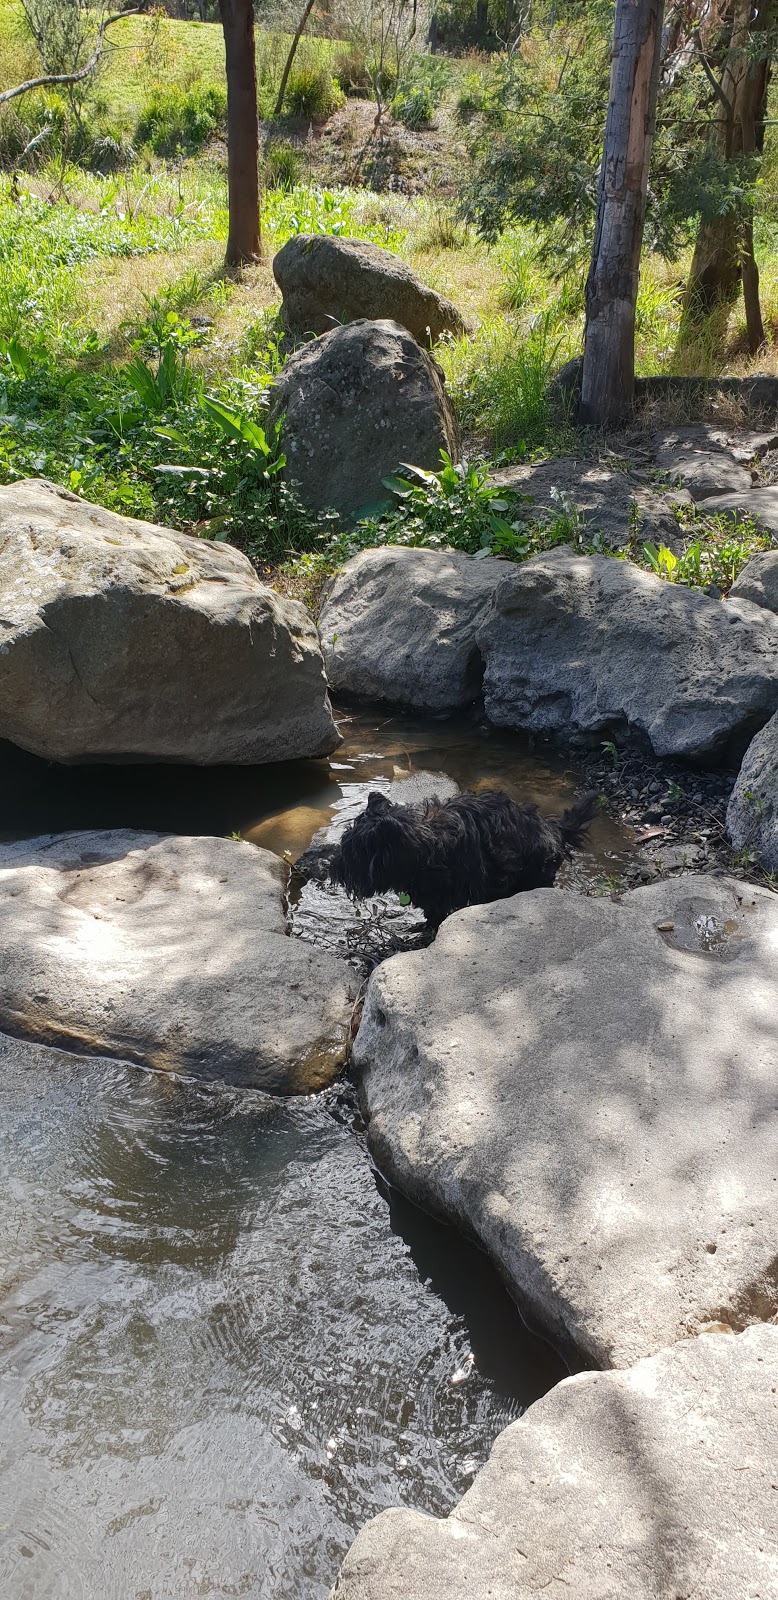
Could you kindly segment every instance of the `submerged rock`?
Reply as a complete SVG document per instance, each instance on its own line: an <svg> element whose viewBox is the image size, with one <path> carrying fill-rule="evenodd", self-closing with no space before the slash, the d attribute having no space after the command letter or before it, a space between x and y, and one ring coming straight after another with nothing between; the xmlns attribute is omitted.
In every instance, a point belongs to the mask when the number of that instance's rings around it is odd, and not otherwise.
<svg viewBox="0 0 778 1600"><path fill-rule="evenodd" d="M0 488L0 736L39 756L64 762L138 759L205 764L270 762L329 753L340 741L329 705L316 629L304 608L260 584L247 558L233 548L111 513L43 480L28 480Z"/></svg>
<svg viewBox="0 0 778 1600"><path fill-rule="evenodd" d="M466 323L454 304L420 282L407 264L387 250L361 240L322 235L300 234L291 237L273 259L273 272L283 297L282 316L289 330L301 334L322 334L330 331L335 323L346 324L358 319L391 319L407 329L421 346L437 342L444 332L459 336L467 331Z"/></svg>
<svg viewBox="0 0 778 1600"><path fill-rule="evenodd" d="M444 922L433 947L390 959L372 975L354 1051L373 1149L381 1170L409 1197L477 1236L519 1300L553 1338L598 1366L623 1366L718 1319L736 1328L778 1312L778 1209L775 1203L778 1055L778 897L761 888L720 877L688 876L633 890L618 903L548 888L459 912Z"/></svg>
<svg viewBox="0 0 778 1600"><path fill-rule="evenodd" d="M389 497L382 480L404 462L434 471L440 467L440 450L457 454L457 429L441 369L400 324L389 320L357 320L324 335L290 357L271 391L271 417L283 420L283 442L287 457L286 475L297 484L304 503L316 509L333 509L349 516Z"/></svg>
<svg viewBox="0 0 778 1600"><path fill-rule="evenodd" d="M698 1595L708 1600L734 1600L734 1596L771 1596L778 1591L775 1533L775 1442L778 1431L778 1327L758 1327L734 1338L718 1332L683 1342L621 1373L588 1373L563 1381L500 1434L487 1464L450 1517L439 1520L408 1510L388 1510L366 1525L350 1549L333 1592L333 1600L482 1600L535 1600L540 1593L567 1592L579 1600L643 1600Z"/></svg>
<svg viewBox="0 0 778 1600"><path fill-rule="evenodd" d="M483 662L475 640L477 628L492 606L495 587L505 568L490 558L480 561L454 551L436 552L390 546L366 551L348 561L327 590L318 621L329 683L337 691L370 700L389 701L416 711L436 713L469 707L480 696Z"/></svg>
<svg viewBox="0 0 778 1600"><path fill-rule="evenodd" d="M746 753L727 808L726 823L728 837L737 851L753 852L764 867L774 872L778 870L778 714L769 721L752 742Z"/></svg>
<svg viewBox="0 0 778 1600"><path fill-rule="evenodd" d="M48 1044L280 1093L306 1093L331 1083L344 1063L357 984L348 963L286 936L285 895L287 869L275 855L245 843L218 838L191 838L122 831L56 835L0 846L0 1031Z"/></svg>

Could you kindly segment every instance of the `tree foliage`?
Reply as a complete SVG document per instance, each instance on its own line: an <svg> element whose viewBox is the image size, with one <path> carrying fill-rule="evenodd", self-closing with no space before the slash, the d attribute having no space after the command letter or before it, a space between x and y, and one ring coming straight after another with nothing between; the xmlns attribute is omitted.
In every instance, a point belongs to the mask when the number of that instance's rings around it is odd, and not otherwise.
<svg viewBox="0 0 778 1600"><path fill-rule="evenodd" d="M463 211L484 238L493 239L512 221L537 223L549 230L547 252L564 269L571 256L584 257L591 237L608 92L611 15L610 6L588 6L586 15L529 33L494 70L492 87L481 109L470 119L468 137L472 165L462 199ZM660 88L659 112L651 165L645 237L648 246L670 259L693 241L701 222L759 203L759 154L730 159L714 140L718 108L717 94L697 49L684 48L677 31L670 36L678 47ZM727 51L726 18L706 33L706 63L713 70Z"/></svg>

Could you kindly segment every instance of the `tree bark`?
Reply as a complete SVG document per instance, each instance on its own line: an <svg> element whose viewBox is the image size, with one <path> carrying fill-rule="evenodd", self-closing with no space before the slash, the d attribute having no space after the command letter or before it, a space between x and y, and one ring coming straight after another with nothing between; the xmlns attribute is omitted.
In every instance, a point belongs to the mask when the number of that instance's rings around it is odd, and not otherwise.
<svg viewBox="0 0 778 1600"><path fill-rule="evenodd" d="M764 0L755 11L751 0L734 0L730 44L717 93L718 109L712 137L713 147L724 162L733 162L753 154L761 154L771 66L769 36L775 20L776 0ZM691 330L719 307L734 304L742 281L749 348L753 354L766 342L759 300L759 275L753 249L753 213L748 206L732 209L724 215L706 219L700 223L684 303L685 327Z"/></svg>
<svg viewBox="0 0 778 1600"><path fill-rule="evenodd" d="M581 420L602 424L617 422L629 412L634 394L634 324L650 158L655 122L662 33L663 0L616 0L609 101L598 189L597 214L591 264L586 289L586 318L581 407Z"/></svg>
<svg viewBox="0 0 778 1600"><path fill-rule="evenodd" d="M288 79L303 32L316 0L307 0L292 42L283 71L274 111L274 117L279 117L282 110Z"/></svg>
<svg viewBox="0 0 778 1600"><path fill-rule="evenodd" d="M260 250L259 140L253 0L218 0L224 35L227 87L229 231L226 252L226 265L233 267L259 258Z"/></svg>

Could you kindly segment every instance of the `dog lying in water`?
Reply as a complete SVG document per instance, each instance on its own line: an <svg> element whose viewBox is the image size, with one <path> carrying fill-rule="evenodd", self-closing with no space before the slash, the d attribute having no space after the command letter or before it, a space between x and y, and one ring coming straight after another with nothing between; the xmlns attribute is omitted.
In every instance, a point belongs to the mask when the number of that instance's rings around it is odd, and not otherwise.
<svg viewBox="0 0 778 1600"><path fill-rule="evenodd" d="M436 930L447 916L463 907L508 897L525 890L551 886L562 863L583 843L587 826L598 810L598 796L591 792L558 818L543 817L534 804L519 804L501 792L487 791L457 795L443 801L429 800L417 807L396 804L379 792L370 793L365 811L348 827L337 845L329 846L321 857L320 873L345 888L351 897L363 899L392 890L409 896L412 903L423 911L430 927Z"/></svg>

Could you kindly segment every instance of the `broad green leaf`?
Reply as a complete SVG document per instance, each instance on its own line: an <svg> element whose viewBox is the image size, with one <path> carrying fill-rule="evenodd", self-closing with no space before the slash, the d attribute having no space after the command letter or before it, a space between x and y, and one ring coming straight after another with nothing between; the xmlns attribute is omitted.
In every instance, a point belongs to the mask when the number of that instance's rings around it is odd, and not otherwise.
<svg viewBox="0 0 778 1600"><path fill-rule="evenodd" d="M265 456L270 455L270 448L263 428L247 417L205 394L201 399L201 405L208 415L220 425L225 434L258 450Z"/></svg>

